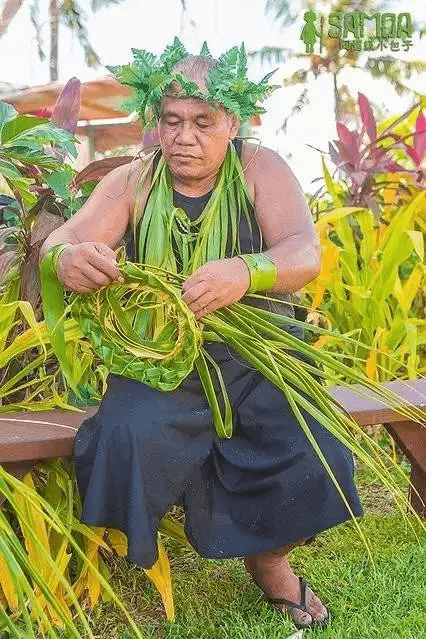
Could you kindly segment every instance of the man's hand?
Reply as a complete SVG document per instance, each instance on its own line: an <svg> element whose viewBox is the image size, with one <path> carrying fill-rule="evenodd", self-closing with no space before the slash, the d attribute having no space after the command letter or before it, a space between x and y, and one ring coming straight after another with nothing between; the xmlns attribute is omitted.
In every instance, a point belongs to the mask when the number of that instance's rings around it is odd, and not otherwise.
<svg viewBox="0 0 426 639"><path fill-rule="evenodd" d="M105 244L98 242L83 242L78 244L71 244L60 253L57 263L57 270L58 278L64 285L67 289L77 292L91 292L106 286L115 280L124 281L118 268L114 251Z"/></svg>
<svg viewBox="0 0 426 639"><path fill-rule="evenodd" d="M182 298L193 312L197 320L205 315L218 309L231 304L241 299L249 287L250 283L250 276L249 271L243 260L237 257L233 258L211 261L202 266L190 277L184 282Z"/></svg>

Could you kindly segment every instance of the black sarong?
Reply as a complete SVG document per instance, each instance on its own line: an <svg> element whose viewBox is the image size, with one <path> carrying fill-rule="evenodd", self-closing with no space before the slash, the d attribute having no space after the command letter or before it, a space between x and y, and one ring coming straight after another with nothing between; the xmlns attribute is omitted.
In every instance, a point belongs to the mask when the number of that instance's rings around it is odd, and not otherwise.
<svg viewBox="0 0 426 639"><path fill-rule="evenodd" d="M229 440L220 440L215 436L209 408L196 373L192 373L174 392L164 394L137 381L114 375L109 375L108 388L97 414L83 422L74 440L74 453L80 490L84 502L82 518L86 523L120 529L128 535L128 559L147 568L156 560L156 532L159 521L173 503L182 502L186 515L185 531L191 543L202 556L218 558L250 556L308 538L351 517L346 507L291 411L283 394L224 345L212 343L207 349L221 366L233 408L235 435ZM355 515L362 513L353 478L352 454L306 413L305 418L336 476Z"/></svg>

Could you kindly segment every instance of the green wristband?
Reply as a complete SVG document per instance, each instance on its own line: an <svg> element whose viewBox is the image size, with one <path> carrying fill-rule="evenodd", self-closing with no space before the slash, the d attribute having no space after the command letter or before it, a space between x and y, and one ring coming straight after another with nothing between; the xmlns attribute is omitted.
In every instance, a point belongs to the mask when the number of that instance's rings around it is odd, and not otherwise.
<svg viewBox="0 0 426 639"><path fill-rule="evenodd" d="M272 289L276 282L278 273L277 265L264 253L255 253L253 254L243 254L238 256L246 263L250 273L250 285L247 291L247 293L258 291L264 291Z"/></svg>
<svg viewBox="0 0 426 639"><path fill-rule="evenodd" d="M69 246L72 244L66 243L62 243L49 248L44 257L49 255L51 263L51 266L55 274L57 275L57 262L60 254Z"/></svg>

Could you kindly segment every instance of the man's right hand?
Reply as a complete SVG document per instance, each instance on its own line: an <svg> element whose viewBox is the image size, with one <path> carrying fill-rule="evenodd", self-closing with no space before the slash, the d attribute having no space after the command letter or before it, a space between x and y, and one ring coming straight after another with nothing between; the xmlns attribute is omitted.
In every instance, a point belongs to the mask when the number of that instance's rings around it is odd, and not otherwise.
<svg viewBox="0 0 426 639"><path fill-rule="evenodd" d="M91 292L108 285L113 281L124 281L118 268L114 251L105 244L98 242L83 242L78 244L70 244L59 255L56 266L58 278L68 290L79 292Z"/></svg>

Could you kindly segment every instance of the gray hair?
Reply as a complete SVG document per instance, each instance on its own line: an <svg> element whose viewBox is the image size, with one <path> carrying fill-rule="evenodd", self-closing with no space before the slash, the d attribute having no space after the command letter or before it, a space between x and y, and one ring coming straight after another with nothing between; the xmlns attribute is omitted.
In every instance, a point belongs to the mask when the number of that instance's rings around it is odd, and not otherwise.
<svg viewBox="0 0 426 639"><path fill-rule="evenodd" d="M172 68L172 73L183 75L188 81L193 82L198 86L201 93L207 96L209 92L207 86L207 78L209 74L220 62L213 58L199 56L197 55L188 55L183 59L174 64ZM164 92L162 97L174 97L182 90L178 82L172 82ZM209 104L214 108L225 108L219 101L214 104ZM161 111L161 99L156 108L156 114L158 118ZM185 95L179 95L185 100Z"/></svg>
<svg viewBox="0 0 426 639"><path fill-rule="evenodd" d="M206 84L207 78L212 69L217 66L218 62L219 61L212 58L208 58L196 55L188 55L188 56L176 63L172 68L173 73L177 74L181 74L188 80L197 84L202 93L207 93L207 86Z"/></svg>

